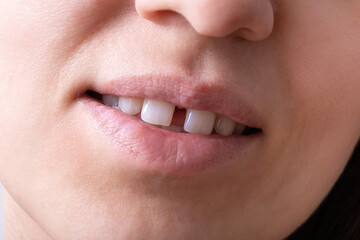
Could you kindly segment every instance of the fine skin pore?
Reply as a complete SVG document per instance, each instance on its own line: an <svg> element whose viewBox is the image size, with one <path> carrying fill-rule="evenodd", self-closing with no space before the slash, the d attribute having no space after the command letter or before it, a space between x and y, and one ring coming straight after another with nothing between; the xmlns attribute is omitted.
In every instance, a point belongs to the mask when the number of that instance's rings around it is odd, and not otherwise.
<svg viewBox="0 0 360 240"><path fill-rule="evenodd" d="M6 190L4 194L6 239L110 239L251 239L271 240L284 239L306 220L326 196L343 170L360 135L360 1L326 0L277 1L263 0L135 0L90 0L86 1L54 0L1 0L0 5L0 175L0 180ZM194 92L202 93L201 85L224 89L224 94L234 91L261 115L261 137L239 156L233 156L224 164L199 172L185 174L151 171L130 164L137 156L117 148L105 136L81 99L83 93L95 84L130 76L150 75L180 76L192 84Z"/></svg>

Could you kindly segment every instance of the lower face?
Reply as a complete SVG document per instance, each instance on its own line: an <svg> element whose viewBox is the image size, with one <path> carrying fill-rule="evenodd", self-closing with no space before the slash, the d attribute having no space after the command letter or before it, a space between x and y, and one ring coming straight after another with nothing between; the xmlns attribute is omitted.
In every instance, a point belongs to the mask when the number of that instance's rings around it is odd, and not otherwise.
<svg viewBox="0 0 360 240"><path fill-rule="evenodd" d="M0 141L0 180L19 205L54 239L127 239L283 239L307 219L328 193L346 164L360 135L360 72L357 64L360 60L360 48L356 42L360 35L357 17L360 11L360 4L349 1L316 1L285 1L279 6L272 35L264 41L255 42L222 38L205 38L188 29L169 28L146 21L136 14L135 9L122 1L108 1L98 5L96 1L74 3L69 1L21 1L15 4L5 0L0 5L0 103L1 110L0 131L5 140ZM175 115L185 118L185 109L195 108L225 115L257 130L250 134L223 136L217 133L206 135L168 131L104 104L100 97L107 94L144 99L148 98L177 105ZM231 103L231 99L239 100L239 106ZM189 39L180 44L178 39Z"/></svg>

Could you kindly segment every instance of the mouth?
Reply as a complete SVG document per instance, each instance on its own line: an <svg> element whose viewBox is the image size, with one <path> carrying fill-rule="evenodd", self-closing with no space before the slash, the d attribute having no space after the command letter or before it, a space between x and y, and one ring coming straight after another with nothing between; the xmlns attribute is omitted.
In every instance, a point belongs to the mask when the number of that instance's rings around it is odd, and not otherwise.
<svg viewBox="0 0 360 240"><path fill-rule="evenodd" d="M167 82L166 86L149 86L149 82L142 80L140 84L132 79L131 84L126 85L126 80L114 81L100 85L95 85L85 91L80 98L81 105L90 113L91 119L98 128L100 135L105 136L109 141L109 151L114 153L115 161L119 164L147 171L156 172L182 174L198 172L214 168L223 164L241 160L246 154L263 136L263 130L259 126L261 119L250 106L233 98L230 92L219 98L223 93L223 89L211 86L208 90L205 86L189 88L188 96L181 95L182 91Z"/></svg>
<svg viewBox="0 0 360 240"><path fill-rule="evenodd" d="M89 90L85 92L86 96L98 101L105 105L141 120L153 126L169 131L181 133L199 134L203 135L218 134L223 136L238 135L246 136L259 133L263 130L259 128L255 128L238 123L229 118L213 112L191 109L187 109L168 103L151 99L135 98L104 94L105 95Z"/></svg>

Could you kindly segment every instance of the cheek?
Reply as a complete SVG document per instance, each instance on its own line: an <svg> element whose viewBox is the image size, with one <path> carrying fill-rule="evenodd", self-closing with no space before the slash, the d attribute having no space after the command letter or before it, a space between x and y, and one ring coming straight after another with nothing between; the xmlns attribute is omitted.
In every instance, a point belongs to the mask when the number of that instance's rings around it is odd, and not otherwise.
<svg viewBox="0 0 360 240"><path fill-rule="evenodd" d="M0 98L0 134L6 137L6 141L0 141L0 180L11 193L27 210L37 208L29 206L37 201L33 197L43 194L45 199L51 199L54 206L63 204L57 193L61 188L65 199L66 189L78 189L88 185L89 175L95 175L93 171L100 167L90 166L85 167L83 160L99 157L80 150L88 147L80 140L85 137L78 131L77 126L70 126L74 121L71 108L63 98L68 98L69 88L74 86L68 82L75 78L82 80L79 76L67 76L63 70L71 65L70 59L84 40L92 34L96 29L109 15L109 8L122 9L115 4L122 4L126 1L96 1L100 4L85 2L58 1L52 0L48 1L41 0L37 1L17 1L15 5L12 1L0 1L0 95L5 97ZM28 199L21 199L21 196L28 196ZM91 17L92 13L96 18Z"/></svg>
<svg viewBox="0 0 360 240"><path fill-rule="evenodd" d="M291 207L297 206L294 212L300 215L307 211L309 215L318 205L330 190L347 162L360 136L360 70L359 66L360 58L360 45L356 39L360 39L360 26L354 26L353 21L357 17L349 15L347 11L339 11L339 5L323 3L325 9L319 12L320 7L314 7L312 1L301 1L295 6L288 5L290 16L284 10L278 20L277 33L272 36L278 59L280 76L276 81L273 88L269 88L271 92L271 104L270 109L275 111L269 114L268 144L267 149L263 152L273 166L271 174L283 177L277 186L274 182L268 184L268 189L277 188L272 190L288 198L286 202L292 202ZM335 16L329 18L329 14Z"/></svg>
<svg viewBox="0 0 360 240"><path fill-rule="evenodd" d="M311 127L313 131L327 133L332 132L346 136L347 134L360 136L360 70L359 66L360 56L360 46L357 40L360 36L359 26L353 23L355 18L347 5L325 4L324 11L319 11L309 5L313 4L305 2L298 5L298 10L292 15L286 16L287 22L283 21L283 25L278 27L288 29L287 35L278 45L283 74L287 79L291 102L286 106L292 115L292 122L299 127ZM338 7L345 10L339 12ZM328 15L334 15L330 19ZM292 26L287 25L288 21ZM308 18L302 17L308 15Z"/></svg>
<svg viewBox="0 0 360 240"><path fill-rule="evenodd" d="M5 182L9 180L17 182L32 181L30 176L40 172L40 164L49 164L48 159L54 157L49 139L57 124L64 118L60 111L59 98L63 92L63 78L59 74L63 64L60 53L64 45L62 36L66 17L64 9L65 4L55 1L19 1L15 3L11 1L0 1L0 96L0 110L0 134L6 136L6 141L0 141L0 180ZM46 153L50 153L47 158L40 157Z"/></svg>

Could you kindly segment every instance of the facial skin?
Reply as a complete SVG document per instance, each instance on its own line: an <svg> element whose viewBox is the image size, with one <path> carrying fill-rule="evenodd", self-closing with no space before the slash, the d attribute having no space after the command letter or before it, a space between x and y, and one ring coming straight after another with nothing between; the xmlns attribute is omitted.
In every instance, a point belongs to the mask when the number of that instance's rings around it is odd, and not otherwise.
<svg viewBox="0 0 360 240"><path fill-rule="evenodd" d="M284 239L307 219L328 193L346 164L360 135L360 42L359 1L321 0L284 1L254 0L219 1L213 0L140 0L136 1L120 0L57 1L53 0L2 0L0 4L0 160L0 180L6 189L7 239L16 239L20 233L35 239L259 239ZM98 127L80 102L80 95L92 84L123 76L169 73L188 77L194 86L207 83L234 91L253 105L262 117L262 137L243 154L220 166L201 172L179 175L147 171L130 165L120 164L109 140L101 135ZM124 153L120 158L131 161L134 155ZM199 81L189 76L202 76Z"/></svg>

